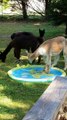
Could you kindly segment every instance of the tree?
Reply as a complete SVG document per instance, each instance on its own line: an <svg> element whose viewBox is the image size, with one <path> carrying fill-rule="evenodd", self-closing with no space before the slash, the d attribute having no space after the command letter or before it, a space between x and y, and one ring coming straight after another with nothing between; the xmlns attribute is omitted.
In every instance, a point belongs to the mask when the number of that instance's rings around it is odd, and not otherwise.
<svg viewBox="0 0 67 120"><path fill-rule="evenodd" d="M41 14L39 15L44 16L44 12L43 11L45 10L42 11L40 7L41 6L37 6L40 4L37 4L37 1L41 2L41 5L43 3L44 5L45 0L36 0L38 1L34 0L15 0L19 3L18 4L22 6L21 9L23 14L23 18L26 19L28 18L27 12L27 8L30 8L38 14ZM33 1L35 6L34 8L33 3ZM31 5L31 3L32 3L32 4ZM36 8L35 9L35 7L36 7ZM42 9L43 9L43 8L42 7Z"/></svg>
<svg viewBox="0 0 67 120"><path fill-rule="evenodd" d="M27 12L27 4L28 0L14 0L16 1L12 0L13 1L18 3L18 7L17 8L21 10L23 15L23 18L25 21L28 17ZM14 4L15 8L17 7L15 6Z"/></svg>
<svg viewBox="0 0 67 120"><path fill-rule="evenodd" d="M48 15L50 10L51 0L45 0L45 12L46 18Z"/></svg>
<svg viewBox="0 0 67 120"><path fill-rule="evenodd" d="M65 0L53 0L52 4L51 5L51 15L53 16L51 16L53 20L56 25L61 25L59 24L65 23L66 26L65 31L66 37L67 35L67 1Z"/></svg>
<svg viewBox="0 0 67 120"><path fill-rule="evenodd" d="M28 17L27 12L27 4L28 0L20 0L22 6L21 9L22 7L23 18L25 21ZM17 1L18 1L19 0L17 0Z"/></svg>

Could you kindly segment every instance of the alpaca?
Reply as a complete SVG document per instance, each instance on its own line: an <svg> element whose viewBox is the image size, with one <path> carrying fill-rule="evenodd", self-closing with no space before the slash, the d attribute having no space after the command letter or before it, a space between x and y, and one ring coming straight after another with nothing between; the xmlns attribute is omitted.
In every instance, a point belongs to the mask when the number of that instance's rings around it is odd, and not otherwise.
<svg viewBox="0 0 67 120"><path fill-rule="evenodd" d="M66 71L67 67L67 41L63 36L59 36L57 37L56 37L52 39L50 39L42 43L34 52L30 54L27 52L29 62L32 63L33 60L40 55L43 56L43 59L46 64L45 71L47 73L49 73L51 66L51 57L54 56L55 56L54 63L55 66L58 61L58 58L61 52L62 51L63 51L65 63L65 68L64 68ZM46 55L46 59L45 61L45 57Z"/></svg>
<svg viewBox="0 0 67 120"><path fill-rule="evenodd" d="M38 37L34 36L32 33L28 32L21 32L13 33L11 36L12 41L10 42L6 49L2 52L0 52L0 60L1 58L2 62L5 62L6 58L7 55L12 48L14 48L14 55L18 60L20 57L20 55L21 49L25 49L29 51L31 48L32 53L33 52L38 48L41 43L43 43L44 39L43 37L44 37L45 30L40 30L39 28L39 32L40 36ZM41 58L39 56L39 61L38 61L39 63Z"/></svg>

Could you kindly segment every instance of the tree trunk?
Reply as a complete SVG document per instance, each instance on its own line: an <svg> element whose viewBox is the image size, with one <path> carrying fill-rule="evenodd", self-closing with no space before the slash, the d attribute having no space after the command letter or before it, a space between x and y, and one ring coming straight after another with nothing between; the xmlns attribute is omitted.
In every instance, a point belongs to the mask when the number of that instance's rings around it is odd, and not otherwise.
<svg viewBox="0 0 67 120"><path fill-rule="evenodd" d="M45 14L47 14L48 4L48 0L45 0Z"/></svg>
<svg viewBox="0 0 67 120"><path fill-rule="evenodd" d="M45 0L45 12L46 18L48 16L50 8L51 2L51 0Z"/></svg>
<svg viewBox="0 0 67 120"><path fill-rule="evenodd" d="M27 13L27 11L26 6L27 6L25 2L23 1L21 1L22 6L23 18L25 20L28 18Z"/></svg>

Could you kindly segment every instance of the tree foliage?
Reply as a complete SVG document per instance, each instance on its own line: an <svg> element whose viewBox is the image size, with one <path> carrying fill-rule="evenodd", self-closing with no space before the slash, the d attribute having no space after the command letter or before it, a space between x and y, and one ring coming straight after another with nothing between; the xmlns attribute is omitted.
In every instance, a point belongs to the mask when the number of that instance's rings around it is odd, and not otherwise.
<svg viewBox="0 0 67 120"><path fill-rule="evenodd" d="M66 35L67 33L67 0L52 0L51 7L51 15L53 16L51 16L54 21L55 25L59 25L63 23L65 23L66 27L65 32Z"/></svg>

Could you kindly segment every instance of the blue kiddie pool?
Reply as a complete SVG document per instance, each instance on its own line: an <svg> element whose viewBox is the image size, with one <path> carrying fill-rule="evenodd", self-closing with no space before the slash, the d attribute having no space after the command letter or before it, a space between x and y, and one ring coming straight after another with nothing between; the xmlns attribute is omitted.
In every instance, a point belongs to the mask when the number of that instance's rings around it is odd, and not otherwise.
<svg viewBox="0 0 67 120"><path fill-rule="evenodd" d="M20 66L22 67L19 66L8 71L8 75L14 80L21 82L52 82L55 78L57 76L66 76L66 73L62 70L58 68L54 68L56 67L50 69L50 70L49 74L46 74L44 70L44 66L40 65L29 65L25 66Z"/></svg>

